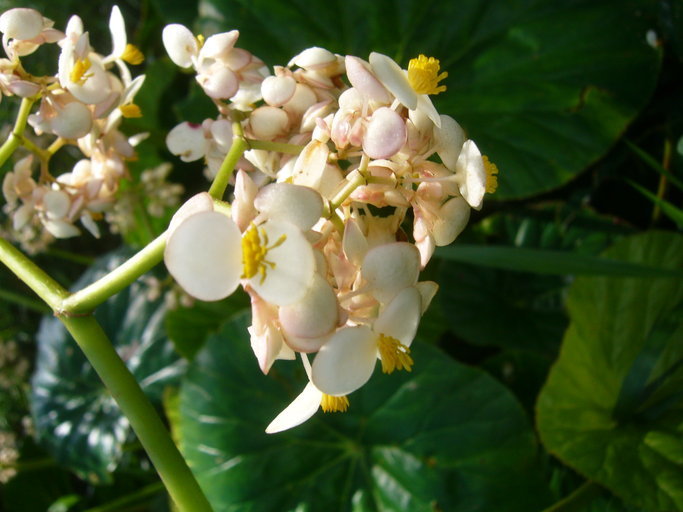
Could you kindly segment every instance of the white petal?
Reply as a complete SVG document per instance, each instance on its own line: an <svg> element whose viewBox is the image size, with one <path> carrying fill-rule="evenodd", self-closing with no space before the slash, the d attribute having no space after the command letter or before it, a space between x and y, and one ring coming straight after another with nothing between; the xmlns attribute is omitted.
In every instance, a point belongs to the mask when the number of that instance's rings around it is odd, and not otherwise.
<svg viewBox="0 0 683 512"><path fill-rule="evenodd" d="M437 152L443 163L449 169L454 170L466 137L464 131L457 121L451 117L446 115L441 115L441 127L434 132L435 143L437 148Z"/></svg>
<svg viewBox="0 0 683 512"><path fill-rule="evenodd" d="M352 218L347 220L345 226L342 244L343 250L346 257L352 264L359 266L362 262L368 250L368 245L367 240L361 229L357 220Z"/></svg>
<svg viewBox="0 0 683 512"><path fill-rule="evenodd" d="M289 118L287 114L284 110L272 106L266 105L253 110L249 118L249 126L255 138L261 140L272 140L279 136L286 134L289 124Z"/></svg>
<svg viewBox="0 0 683 512"><path fill-rule="evenodd" d="M112 55L119 57L123 54L127 43L127 38L126 33L125 22L119 8L115 4L112 8L109 23L109 28L112 38L113 44Z"/></svg>
<svg viewBox="0 0 683 512"><path fill-rule="evenodd" d="M49 190L43 197L43 207L44 207L48 218L53 219L59 219L65 217L69 209L71 203L69 195L67 193L60 190Z"/></svg>
<svg viewBox="0 0 683 512"><path fill-rule="evenodd" d="M361 268L362 275L372 287L371 292L379 301L384 303L389 301L401 290L416 283L418 278L420 261L419 251L411 244L404 242L397 242L381 245L370 249L366 255Z"/></svg>
<svg viewBox="0 0 683 512"><path fill-rule="evenodd" d="M405 345L409 347L415 336L421 315L422 310L421 305L421 297L420 292L413 286L404 289L394 297L381 312L378 316L373 326L373 331L395 338Z"/></svg>
<svg viewBox="0 0 683 512"><path fill-rule="evenodd" d="M231 213L233 219L243 233L257 214L254 204L254 199L258 191L258 187L251 178L244 170L240 169L236 174L235 183L235 198L232 204Z"/></svg>
<svg viewBox="0 0 683 512"><path fill-rule="evenodd" d="M216 65L207 72L197 75L196 79L208 96L215 99L226 99L230 98L236 94L239 86L239 80L233 71L229 68Z"/></svg>
<svg viewBox="0 0 683 512"><path fill-rule="evenodd" d="M345 64L347 76L352 86L356 89L363 95L379 103L387 104L391 103L392 99L385 87L381 83L371 72L366 62L356 57L348 55L345 59Z"/></svg>
<svg viewBox="0 0 683 512"><path fill-rule="evenodd" d="M197 55L198 51L197 41L191 31L184 26L179 24L170 24L163 29L162 38L164 46L172 61L178 66L186 68L191 66L193 58Z"/></svg>
<svg viewBox="0 0 683 512"><path fill-rule="evenodd" d="M188 162L200 159L205 155L208 147L208 142L204 136L203 127L199 125L183 122L173 128L167 135L166 140L166 144L170 152L176 155L180 156L181 160Z"/></svg>
<svg viewBox="0 0 683 512"><path fill-rule="evenodd" d="M66 139L76 139L84 136L89 133L92 125L92 116L91 112L85 104L76 101L72 101L59 110L57 115L52 121L52 129L55 134Z"/></svg>
<svg viewBox="0 0 683 512"><path fill-rule="evenodd" d="M277 433L292 428L301 424L314 415L319 408L323 394L310 381L299 396L270 423L266 429L266 433L270 434Z"/></svg>
<svg viewBox="0 0 683 512"><path fill-rule="evenodd" d="M269 105L277 107L283 105L291 99L295 92L296 86L296 82L294 78L290 76L268 76L261 84L261 91L263 98Z"/></svg>
<svg viewBox="0 0 683 512"><path fill-rule="evenodd" d="M294 65L302 68L313 69L326 66L336 61L336 56L326 49L318 47L312 47L303 51L291 59L287 66L290 67Z"/></svg>
<svg viewBox="0 0 683 512"><path fill-rule="evenodd" d="M164 260L169 271L184 290L195 298L207 301L219 300L228 296L237 288L242 270L241 236L237 227L231 219L217 212L210 211L197 213L187 218L176 227L168 239L164 255Z"/></svg>
<svg viewBox="0 0 683 512"><path fill-rule="evenodd" d="M87 77L83 83L77 83L69 81L63 85L72 93L75 98L84 103L93 105L104 101L109 95L111 91L111 87L109 79L105 70L100 61L90 56L91 64L87 72Z"/></svg>
<svg viewBox="0 0 683 512"><path fill-rule="evenodd" d="M281 306L294 303L303 298L312 282L315 269L315 259L312 247L303 234L296 226L291 223L273 220L269 220L257 228L263 230L268 238L268 245L272 246L284 237L284 242L268 251L264 259L273 265L264 264L265 278L259 273L249 279L249 283L258 294L265 300L273 304Z"/></svg>
<svg viewBox="0 0 683 512"><path fill-rule="evenodd" d="M231 31L212 35L206 39L199 53L199 60L201 61L208 58L215 59L225 59L233 48L239 36L239 30L233 30Z"/></svg>
<svg viewBox="0 0 683 512"><path fill-rule="evenodd" d="M27 40L37 37L43 29L43 16L36 10L28 8L14 8L6 11L0 16L0 31L9 39Z"/></svg>
<svg viewBox="0 0 683 512"><path fill-rule="evenodd" d="M321 218L323 207L322 197L316 191L308 187L286 183L274 183L266 186L259 191L254 201L254 206L262 213L271 219L276 219L292 223L304 231L309 230Z"/></svg>
<svg viewBox="0 0 683 512"><path fill-rule="evenodd" d="M423 281L419 282L415 285L421 296L421 309L422 315L427 310L439 288L439 286L436 282L430 281Z"/></svg>
<svg viewBox="0 0 683 512"><path fill-rule="evenodd" d="M382 83L400 102L411 110L416 110L418 103L418 95L411 86L407 78L406 72L392 59L385 55L374 52L370 54L369 59L373 71Z"/></svg>
<svg viewBox="0 0 683 512"><path fill-rule="evenodd" d="M249 327L250 339L251 346L259 364L260 369L264 374L268 373L272 365L280 352L283 345L283 339L281 333L271 325L267 325L263 333L258 334L253 327Z"/></svg>
<svg viewBox="0 0 683 512"><path fill-rule="evenodd" d="M370 158L377 159L382 159L389 158L397 153L406 141L407 133L405 122L403 118L393 110L387 107L381 107L374 112L370 120L363 139L363 150Z"/></svg>
<svg viewBox="0 0 683 512"><path fill-rule="evenodd" d="M427 116L434 124L437 128L441 128L441 118L438 112L434 106L430 98L427 94L418 95L418 104L417 109Z"/></svg>
<svg viewBox="0 0 683 512"><path fill-rule="evenodd" d="M459 234L463 231L467 224L470 216L470 205L461 197L454 197L450 199L440 208L438 217L435 221L432 229L435 243L438 247L448 245L454 241Z"/></svg>
<svg viewBox="0 0 683 512"><path fill-rule="evenodd" d="M70 223L62 220L49 220L44 224L47 231L57 238L61 239L74 237L79 235L80 231L74 226Z"/></svg>
<svg viewBox="0 0 683 512"><path fill-rule="evenodd" d="M456 175L458 175L460 187L460 192L464 198L472 208L479 209L482 203L486 188L486 172L481 154L475 143L471 140L467 140L463 145L462 150L458 158L456 165Z"/></svg>
<svg viewBox="0 0 683 512"><path fill-rule="evenodd" d="M312 365L312 381L322 392L334 396L340 396L349 394L359 388L369 380L375 367L377 356L376 334L367 326L343 327L320 349Z"/></svg>
<svg viewBox="0 0 683 512"><path fill-rule="evenodd" d="M207 192L197 194L185 202L172 217L166 234L170 237L180 223L189 217L197 213L207 211L213 211L214 207L213 199L211 197ZM87 159L84 161L90 163Z"/></svg>
<svg viewBox="0 0 683 512"><path fill-rule="evenodd" d="M292 304L280 307L278 315L281 324L286 333L303 338L318 338L330 333L335 328L338 318L338 304L334 291L325 279L318 274L314 274L313 282L302 299Z"/></svg>

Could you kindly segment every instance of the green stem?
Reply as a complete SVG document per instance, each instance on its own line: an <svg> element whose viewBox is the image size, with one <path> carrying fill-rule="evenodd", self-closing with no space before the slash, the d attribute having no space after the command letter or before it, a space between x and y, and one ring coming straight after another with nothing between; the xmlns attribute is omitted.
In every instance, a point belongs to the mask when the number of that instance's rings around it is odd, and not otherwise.
<svg viewBox="0 0 683 512"><path fill-rule="evenodd" d="M671 140L667 138L665 141L662 166L666 171L670 170L672 151L672 145ZM661 173L658 185L657 196L658 198L663 199L666 192L667 184L667 176ZM651 218L652 223L656 223L659 219L661 215L661 210L659 203L655 202Z"/></svg>
<svg viewBox="0 0 683 512"><path fill-rule="evenodd" d="M182 512L210 512L211 508L189 468L173 443L167 430L135 379L117 353L96 319L92 316L76 317L61 316L61 320L76 341L127 418L141 443L145 449L174 502Z"/></svg>
<svg viewBox="0 0 683 512"><path fill-rule="evenodd" d="M234 134L232 144L229 151L223 161L211 186L208 192L215 199L222 199L229 182L231 176L237 163L247 149L249 149L249 145L244 137L242 128L239 120L235 120L232 124Z"/></svg>
<svg viewBox="0 0 683 512"><path fill-rule="evenodd" d="M601 491L601 487L593 481L587 481L586 482L565 498L544 510L543 512L580 512L586 509L586 505L590 503Z"/></svg>
<svg viewBox="0 0 683 512"><path fill-rule="evenodd" d="M41 269L10 243L4 239L0 238L0 260L18 277L25 283L42 299L48 304L53 311L60 311L63 301L68 297L68 292Z"/></svg>
<svg viewBox="0 0 683 512"><path fill-rule="evenodd" d="M34 102L35 100L31 98L23 98L20 107L15 123L14 127L8 138L0 148L0 167L6 162L13 153L20 145L22 141L22 135L26 126L27 120Z"/></svg>
<svg viewBox="0 0 683 512"><path fill-rule="evenodd" d="M94 283L71 295L62 302L59 312L66 315L77 315L91 312L97 306L110 297L127 287L162 260L166 241L166 231L127 261Z"/></svg>
<svg viewBox="0 0 683 512"><path fill-rule="evenodd" d="M245 139L250 149L258 149L283 153L296 155L300 154L304 147L300 145L267 141L263 141L251 139Z"/></svg>
<svg viewBox="0 0 683 512"><path fill-rule="evenodd" d="M355 190L360 186L368 182L361 172L356 172L343 186L330 201L330 212L334 212L351 194Z"/></svg>

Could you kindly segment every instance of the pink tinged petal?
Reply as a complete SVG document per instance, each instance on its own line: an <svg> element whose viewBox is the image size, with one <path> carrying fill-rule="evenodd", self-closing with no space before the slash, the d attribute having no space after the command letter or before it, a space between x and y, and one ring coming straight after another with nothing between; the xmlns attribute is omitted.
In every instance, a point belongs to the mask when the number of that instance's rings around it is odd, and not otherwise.
<svg viewBox="0 0 683 512"><path fill-rule="evenodd" d="M363 105L363 99L361 93L357 89L353 88L349 88L342 93L339 98L338 102L340 110L348 110L355 111L361 109Z"/></svg>
<svg viewBox="0 0 683 512"><path fill-rule="evenodd" d="M199 60L201 61L208 58L213 59L225 59L233 48L239 36L239 30L232 30L232 31L216 34L209 37L205 40L204 44L199 52Z"/></svg>
<svg viewBox="0 0 683 512"><path fill-rule="evenodd" d="M261 84L261 93L265 102L274 107L282 106L292 98L296 89L296 82L294 78L290 76L268 76Z"/></svg>
<svg viewBox="0 0 683 512"><path fill-rule="evenodd" d="M22 229L33 217L35 210L34 205L30 203L24 204L15 211L13 215L13 229L18 231Z"/></svg>
<svg viewBox="0 0 683 512"><path fill-rule="evenodd" d="M227 99L235 95L239 87L239 81L234 72L230 69L219 65L214 65L207 72L197 75L196 79L207 95L214 99Z"/></svg>
<svg viewBox="0 0 683 512"><path fill-rule="evenodd" d="M227 67L236 72L242 71L247 66L256 58L248 51L241 48L233 48L223 59L223 61ZM249 70L244 70L244 74L243 77L245 81L254 80L253 74L252 76L247 75ZM261 78L256 79L260 82Z"/></svg>
<svg viewBox="0 0 683 512"><path fill-rule="evenodd" d="M23 98L27 98L35 95L40 92L41 86L38 84L24 80L14 80L9 84L8 83L7 88L11 93Z"/></svg>
<svg viewBox="0 0 683 512"><path fill-rule="evenodd" d="M317 97L311 88L303 84L297 84L296 85L294 94L290 100L286 103L284 105L285 110L296 117L301 117L306 111L309 108L317 102Z"/></svg>
<svg viewBox="0 0 683 512"><path fill-rule="evenodd" d="M420 265L420 257L419 252L414 245L404 242L396 242L378 246L370 249L366 255L361 268L361 273L372 288L371 292L380 302L385 303L391 300L401 290L416 283L418 277Z"/></svg>
<svg viewBox="0 0 683 512"><path fill-rule="evenodd" d="M220 213L208 211L194 214L180 223L169 236L164 255L164 260L169 271L184 290L192 296L200 300L211 301L219 300L228 296L237 288L242 270L241 234L233 221Z"/></svg>
<svg viewBox="0 0 683 512"><path fill-rule="evenodd" d="M438 290L439 286L436 282L430 281L424 281L416 283L415 287L419 292L421 296L421 313L424 314L428 308L431 302Z"/></svg>
<svg viewBox="0 0 683 512"><path fill-rule="evenodd" d="M370 120L363 138L363 150L370 158L377 159L382 159L389 158L397 153L406 141L407 133L405 122L403 118L393 110L387 107L381 107L374 112Z"/></svg>
<svg viewBox="0 0 683 512"><path fill-rule="evenodd" d="M434 223L432 230L436 246L446 246L453 242L459 234L463 231L467 224L470 216L470 205L461 197L454 197L450 199L440 208L438 216Z"/></svg>
<svg viewBox="0 0 683 512"><path fill-rule="evenodd" d="M290 347L290 350L303 354L317 352L329 339L331 335L329 334L314 338L299 337L285 331L284 333L285 339L285 346Z"/></svg>
<svg viewBox="0 0 683 512"><path fill-rule="evenodd" d="M203 129L201 125L195 125L187 122L183 122L172 129L167 135L166 140L166 144L170 152L180 157L183 161L188 162L200 159L206 154L208 147L208 142L205 138Z"/></svg>
<svg viewBox="0 0 683 512"><path fill-rule="evenodd" d="M434 136L437 152L443 163L447 168L452 170L456 168L457 161L466 138L464 131L457 121L451 117L446 115L441 115L441 127L434 132Z"/></svg>
<svg viewBox="0 0 683 512"><path fill-rule="evenodd" d="M285 183L273 183L262 188L255 197L254 202L255 208L271 219L276 219L294 224L302 231L308 231L320 218L323 211L323 202L320 194L310 187Z"/></svg>
<svg viewBox="0 0 683 512"><path fill-rule="evenodd" d="M323 393L319 390L311 383L309 382L304 389L301 394L296 397L293 402L278 415L268 426L264 432L271 434L280 432L297 426L303 423L313 416L317 411L321 402Z"/></svg>
<svg viewBox="0 0 683 512"><path fill-rule="evenodd" d="M297 158L292 173L296 183L302 185L317 189L321 182L329 154L329 148L327 144L316 141L312 141L306 145Z"/></svg>
<svg viewBox="0 0 683 512"><path fill-rule="evenodd" d="M471 140L467 140L463 145L462 150L457 160L455 172L458 179L460 193L470 206L475 209L480 209L486 189L486 173L483 160L480 152L475 143Z"/></svg>
<svg viewBox="0 0 683 512"><path fill-rule="evenodd" d="M290 223L274 220L270 220L257 227L259 231L263 230L267 236L268 240L267 245L273 247L267 251L263 265L265 277L259 272L249 279L250 286L266 301L279 306L295 303L303 298L312 282L315 269L315 258L312 247L299 228Z"/></svg>
<svg viewBox="0 0 683 512"><path fill-rule="evenodd" d="M235 183L235 198L232 204L231 214L234 221L237 225L240 231L244 232L258 213L254 205L254 200L258 192L258 188L254 182L245 171L240 169L236 174Z"/></svg>
<svg viewBox="0 0 683 512"><path fill-rule="evenodd" d="M52 121L52 131L57 135L66 139L76 139L84 136L89 133L92 125L92 115L90 110L83 104L79 102L70 102L58 111L57 115Z"/></svg>
<svg viewBox="0 0 683 512"><path fill-rule="evenodd" d="M193 64L193 58L198 54L198 43L191 31L184 26L179 24L170 24L163 29L162 38L164 46L171 60L179 67L188 68Z"/></svg>
<svg viewBox="0 0 683 512"><path fill-rule="evenodd" d="M183 204L173 216L170 222L167 232L167 236L170 237L177 227L187 218L197 213L209 211L213 211L214 207L213 199L211 197L207 192L202 192L192 197ZM80 162L89 162L88 160L83 160Z"/></svg>
<svg viewBox="0 0 683 512"><path fill-rule="evenodd" d="M390 94L377 78L372 74L367 63L361 59L354 56L346 56L345 61L346 73L352 86L356 89L363 95L370 99L380 103L386 104L391 103L392 99Z"/></svg>
<svg viewBox="0 0 683 512"><path fill-rule="evenodd" d="M80 36L83 32L83 25L82 21L80 17L76 15L72 15L69 19L65 31L68 37L76 36Z"/></svg>
<svg viewBox="0 0 683 512"><path fill-rule="evenodd" d="M109 28L112 38L113 44L112 55L118 57L122 55L125 49L127 41L125 22L119 8L115 5L112 9L109 22Z"/></svg>
<svg viewBox="0 0 683 512"><path fill-rule="evenodd" d="M418 96L409 83L406 72L394 61L387 56L379 53L373 52L369 57L370 64L374 73L388 90L404 105L411 110L416 110L418 103Z"/></svg>
<svg viewBox="0 0 683 512"><path fill-rule="evenodd" d="M224 119L218 119L211 124L210 132L214 140L223 150L228 151L232 145L233 135L232 126L230 122Z"/></svg>
<svg viewBox="0 0 683 512"><path fill-rule="evenodd" d="M342 243L344 254L349 261L356 266L360 266L368 250L368 245L367 240L361 229L357 220L351 218L346 221L345 226Z"/></svg>
<svg viewBox="0 0 683 512"><path fill-rule="evenodd" d="M312 47L303 51L291 59L288 64L288 67L295 65L302 68L309 69L314 69L324 67L335 62L336 62L336 56L326 49L318 47Z"/></svg>
<svg viewBox="0 0 683 512"><path fill-rule="evenodd" d="M393 337L405 345L410 346L416 334L422 312L421 303L421 293L413 286L405 288L394 297L381 312L373 325L373 329L375 333Z"/></svg>
<svg viewBox="0 0 683 512"><path fill-rule="evenodd" d="M315 274L311 285L302 299L292 304L280 307L278 315L281 324L286 333L290 333L296 337L307 338L319 338L331 332L336 326L338 318L338 303L333 289L321 275Z"/></svg>
<svg viewBox="0 0 683 512"><path fill-rule="evenodd" d="M5 36L8 39L28 40L37 37L41 32L43 28L43 16L36 10L28 8L12 8L0 15L0 30Z"/></svg>
<svg viewBox="0 0 683 512"><path fill-rule="evenodd" d="M271 325L267 325L262 333L257 333L255 327L249 327L250 339L251 347L258 361L259 367L264 374L268 373L281 350L283 345L283 338L280 332Z"/></svg>
<svg viewBox="0 0 683 512"><path fill-rule="evenodd" d="M354 327L345 327L336 332L332 337L319 351L312 365L312 381L322 392L334 396L340 396L349 394L362 386L370 379L376 364L377 354L376 334L369 328L365 326L358 326Z"/></svg>
<svg viewBox="0 0 683 512"><path fill-rule="evenodd" d="M433 236L428 233L422 239L418 240L416 239L415 245L420 253L420 266L422 269L426 267L432 256L434 252L436 247Z"/></svg>
<svg viewBox="0 0 683 512"><path fill-rule="evenodd" d="M100 231L98 226L90 214L86 212L82 216L81 214L80 220L84 227L96 238L100 238Z"/></svg>
<svg viewBox="0 0 683 512"><path fill-rule="evenodd" d="M266 105L258 108L253 111L249 118L249 126L255 138L262 140L272 140L286 133L289 126L289 118L287 114L284 110L271 106Z"/></svg>

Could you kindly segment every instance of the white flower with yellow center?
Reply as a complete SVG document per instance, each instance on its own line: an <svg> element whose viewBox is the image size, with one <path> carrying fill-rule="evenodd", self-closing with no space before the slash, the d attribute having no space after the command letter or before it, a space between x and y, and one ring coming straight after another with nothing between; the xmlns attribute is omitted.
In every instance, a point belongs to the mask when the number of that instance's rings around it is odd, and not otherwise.
<svg viewBox="0 0 683 512"><path fill-rule="evenodd" d="M312 365L312 382L322 392L332 396L341 396L349 394L364 385L371 378L378 356L381 361L383 373L391 373L396 370L411 371L413 363L409 348L416 333L422 311L422 295L417 287L411 285L397 294L380 313L371 326L361 325L344 327L337 331L318 353Z"/></svg>
<svg viewBox="0 0 683 512"><path fill-rule="evenodd" d="M373 72L379 80L395 97L398 101L412 111L419 110L429 117L437 127L441 127L441 120L428 95L435 95L446 90L446 85L439 85L439 82L448 76L447 72L440 73L440 64L437 59L421 55L417 58L411 60L407 71L403 70L394 60L387 56L373 51L368 58Z"/></svg>
<svg viewBox="0 0 683 512"><path fill-rule="evenodd" d="M256 199L256 206L261 215L242 233L231 218L213 209L213 202L208 194L201 194L188 201L176 214L171 222L164 258L170 272L185 291L197 299L209 301L219 300L231 294L241 282L252 289L267 302L280 306L291 304L303 298L312 282L315 269L315 259L311 245L304 234L319 218L322 212L322 199L311 189L285 184L274 184L264 188Z"/></svg>

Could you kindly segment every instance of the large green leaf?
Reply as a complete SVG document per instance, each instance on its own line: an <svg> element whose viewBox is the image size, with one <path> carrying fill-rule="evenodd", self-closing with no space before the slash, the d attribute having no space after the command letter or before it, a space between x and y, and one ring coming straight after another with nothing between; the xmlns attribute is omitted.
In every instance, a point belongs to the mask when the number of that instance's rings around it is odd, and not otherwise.
<svg viewBox="0 0 683 512"><path fill-rule="evenodd" d="M85 357L59 320L53 317L45 317L41 324L37 338L39 352L32 384L31 406L38 434L60 462L73 469L82 476L97 481L108 481L121 456L123 446L130 433L129 424ZM185 367L164 334L163 321L166 309L162 300L150 301L148 297L149 288L139 280L97 308L95 315L122 358L150 398L159 404L164 387L175 383ZM104 257L91 267L75 285L76 289L82 288L126 260L126 255L119 252Z"/></svg>
<svg viewBox="0 0 683 512"><path fill-rule="evenodd" d="M454 116L500 169L498 198L525 197L560 186L604 154L648 100L658 79L659 53L645 43L645 35L655 22L648 14L649 3L641 0L517 0L504 2L419 0L318 2L313 10L307 0L204 0L202 27L206 33L235 28L242 30L239 44L272 64L285 65L292 55L310 46L324 46L333 51L367 57L372 50L387 53L406 66L409 59L423 53L440 57L443 68L448 71L447 91L434 99L441 112Z"/></svg>
<svg viewBox="0 0 683 512"><path fill-rule="evenodd" d="M587 477L607 487L628 502L651 511L683 510L683 314L683 279L665 278L644 278L582 277L571 286L567 302L571 323L564 339L560 356L542 391L537 404L539 433L548 450ZM651 233L624 239L607 251L606 256L632 262L672 269L683 269L683 236L663 233Z"/></svg>
<svg viewBox="0 0 683 512"><path fill-rule="evenodd" d="M416 364L413 373L378 374L361 390L351 395L349 412L342 414L318 414L301 427L271 436L264 433L265 426L303 387L306 381L299 363L279 362L267 378L261 374L249 346L246 314L225 325L221 333L211 336L191 366L181 388L180 425L183 450L216 512L239 510L266 511L310 510L513 511L540 510L548 501L548 492L539 476L537 446L522 409L509 392L483 372L454 362L439 350L419 342L413 345Z"/></svg>

